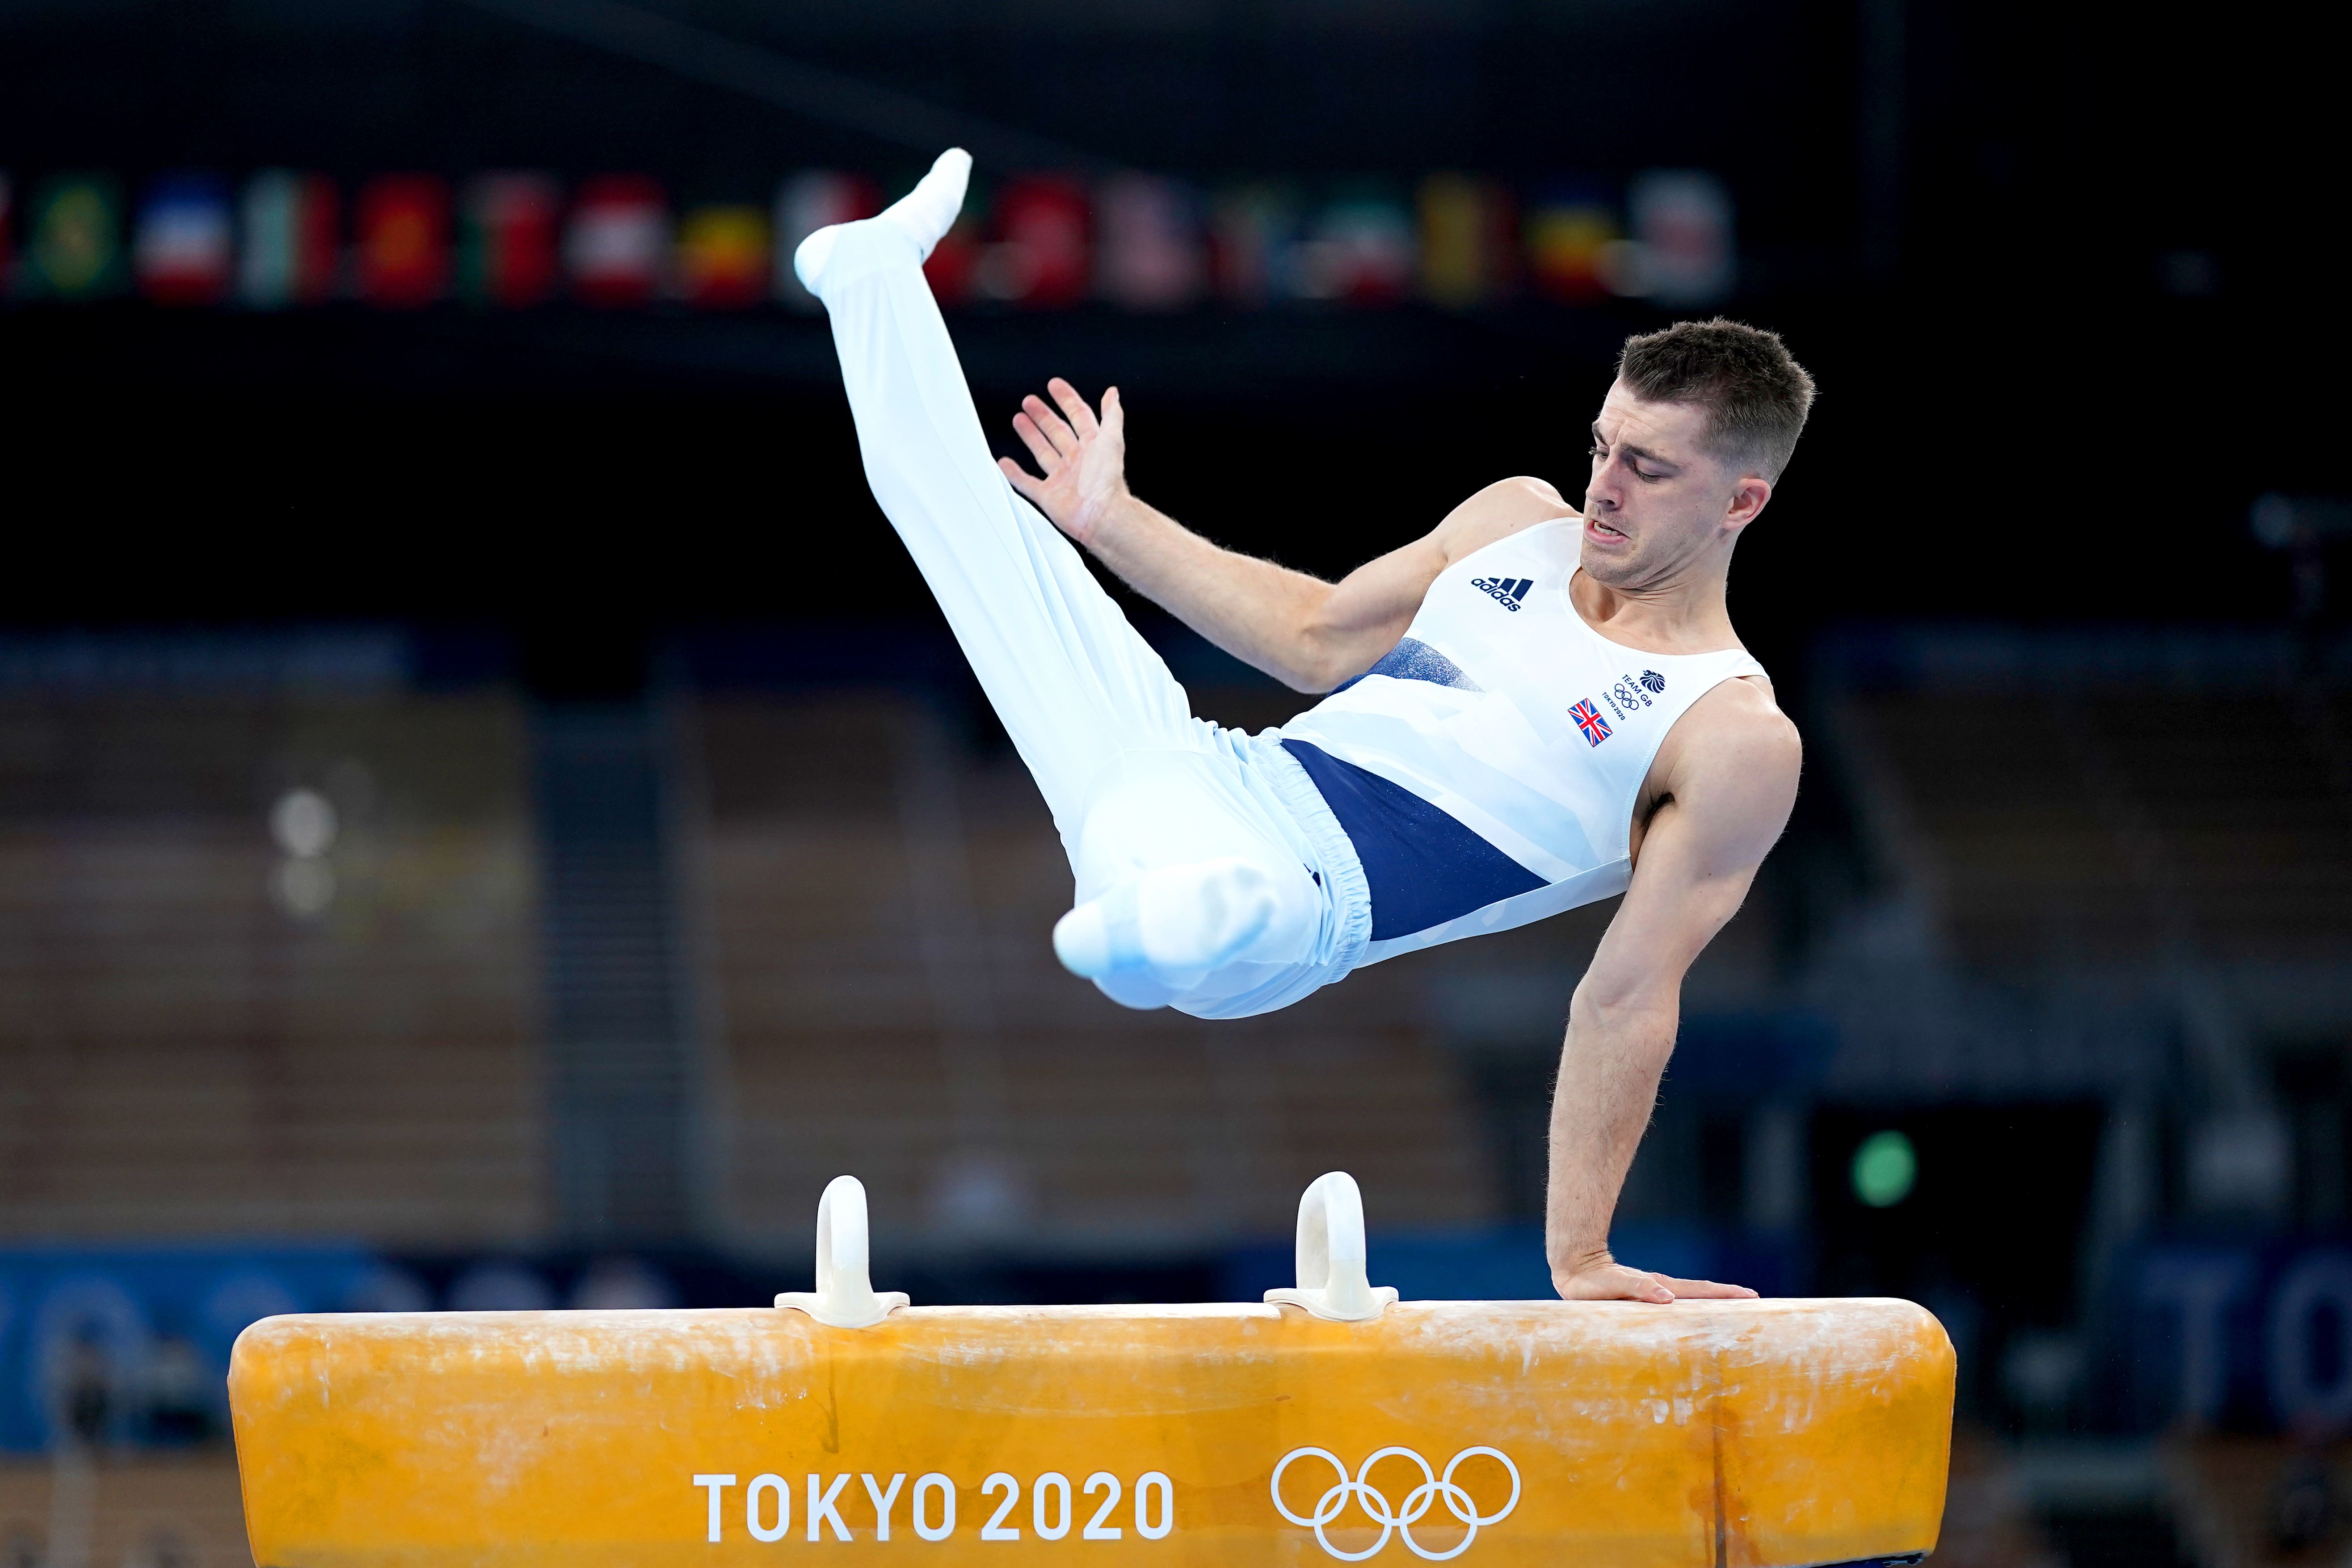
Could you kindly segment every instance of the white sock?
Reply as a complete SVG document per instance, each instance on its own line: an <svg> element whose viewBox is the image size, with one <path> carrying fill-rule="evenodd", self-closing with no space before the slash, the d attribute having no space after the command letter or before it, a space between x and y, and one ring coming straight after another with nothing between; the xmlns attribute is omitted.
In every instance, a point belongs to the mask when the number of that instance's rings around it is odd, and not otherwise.
<svg viewBox="0 0 2352 1568"><path fill-rule="evenodd" d="M972 163L970 153L961 148L951 148L940 154L929 171L910 192L879 214L879 221L896 224L913 239L926 260L938 243L950 230L963 205Z"/></svg>
<svg viewBox="0 0 2352 1568"><path fill-rule="evenodd" d="M1232 858L1158 868L1066 912L1054 930L1056 956L1072 972L1092 980L1124 973L1145 972L1180 992L1234 958L1266 928L1275 912L1274 890L1268 873L1249 859Z"/></svg>
<svg viewBox="0 0 2352 1568"><path fill-rule="evenodd" d="M827 226L810 235L794 252L794 272L811 293L822 298L821 278L845 233L884 224L914 244L918 264L926 259L961 212L971 165L971 154L960 148L951 148L943 153L913 189L874 219Z"/></svg>

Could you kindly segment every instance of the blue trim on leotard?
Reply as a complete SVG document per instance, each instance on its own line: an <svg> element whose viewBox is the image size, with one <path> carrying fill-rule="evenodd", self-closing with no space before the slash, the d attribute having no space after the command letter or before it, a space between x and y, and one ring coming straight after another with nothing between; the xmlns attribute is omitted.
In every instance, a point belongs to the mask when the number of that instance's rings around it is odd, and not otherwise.
<svg viewBox="0 0 2352 1568"><path fill-rule="evenodd" d="M1304 742L1287 738L1280 743L1305 769L1354 847L1369 888L1372 941L1409 935L1547 885L1542 878L1507 856L1454 817L1402 786Z"/></svg>
<svg viewBox="0 0 2352 1568"><path fill-rule="evenodd" d="M1428 645L1407 637L1361 676L1355 677L1334 689L1335 692L1347 689L1372 674L1401 679L1422 680L1474 692L1483 690L1455 662Z"/></svg>

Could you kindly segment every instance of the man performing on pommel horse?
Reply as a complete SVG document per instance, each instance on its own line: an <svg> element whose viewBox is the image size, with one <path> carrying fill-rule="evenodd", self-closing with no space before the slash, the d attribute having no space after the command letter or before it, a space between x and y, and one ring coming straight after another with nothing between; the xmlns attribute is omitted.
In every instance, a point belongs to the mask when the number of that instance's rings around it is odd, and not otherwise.
<svg viewBox="0 0 2352 1568"><path fill-rule="evenodd" d="M1121 1004L1227 1019L1279 1009L1367 963L1625 894L1572 1001L1551 1121L1547 1248L1557 1289L1570 1300L1752 1296L1745 1288L1667 1278L1616 1264L1606 1247L1612 1211L1675 1038L1685 970L1736 910L1791 810L1800 770L1800 739L1727 616L1727 570L1740 533L1763 510L1804 426L1813 384L1773 334L1728 321L1688 322L1629 341L1593 428L1582 514L1541 479L1506 479L1468 498L1426 535L1330 584L1213 545L1129 494L1123 477L1123 410L1114 387L1097 412L1058 378L1013 421L1040 473L992 457L920 265L960 213L971 161L952 149L910 194L877 217L819 230L795 254L798 276L828 310L867 476L1049 805L1076 875L1076 903L1052 933L1060 962ZM1322 701L1282 727L1252 736L1192 718L1186 693L1090 574L1073 542L1219 647Z"/></svg>

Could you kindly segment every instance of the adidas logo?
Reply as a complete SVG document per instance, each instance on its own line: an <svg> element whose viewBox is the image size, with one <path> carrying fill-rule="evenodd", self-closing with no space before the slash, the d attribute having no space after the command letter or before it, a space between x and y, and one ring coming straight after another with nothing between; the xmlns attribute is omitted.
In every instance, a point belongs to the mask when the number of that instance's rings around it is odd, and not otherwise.
<svg viewBox="0 0 2352 1568"><path fill-rule="evenodd" d="M1534 584L1532 579L1493 579L1481 578L1473 580L1471 585L1493 597L1507 610L1516 612L1521 608L1521 603Z"/></svg>

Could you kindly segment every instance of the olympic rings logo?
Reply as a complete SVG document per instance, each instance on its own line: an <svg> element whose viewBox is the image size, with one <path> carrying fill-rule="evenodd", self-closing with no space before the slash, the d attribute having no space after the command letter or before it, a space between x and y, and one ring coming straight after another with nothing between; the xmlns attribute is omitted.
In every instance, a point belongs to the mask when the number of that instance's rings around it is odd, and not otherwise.
<svg viewBox="0 0 2352 1568"><path fill-rule="evenodd" d="M1321 1447L1303 1447L1286 1455L1274 1469L1270 1487L1275 1506L1283 1518L1295 1525L1312 1529L1319 1544L1331 1558L1356 1563L1379 1553L1397 1533L1418 1557L1433 1562L1449 1560L1467 1550L1481 1528L1497 1523L1513 1512L1521 1495L1520 1477L1513 1462L1496 1448L1470 1447L1453 1456L1441 1475L1417 1452L1402 1447L1385 1447L1371 1454L1351 1478L1339 1458ZM1510 1498L1492 1515L1481 1514L1466 1490L1454 1480L1456 1468L1474 1456L1486 1456L1500 1463L1510 1477ZM1294 1461L1312 1456L1330 1464L1339 1479L1319 1499L1310 1515L1297 1514L1284 1500L1281 1489L1284 1473ZM1392 1509L1384 1494L1368 1483L1369 1473L1381 1459L1399 1456L1417 1466L1424 1480L1407 1493L1402 1506ZM1352 1499L1380 1529L1378 1540L1360 1552L1341 1551L1324 1531L1345 1510ZM1449 1513L1466 1529L1463 1539L1449 1549L1434 1552L1421 1545L1412 1530L1441 1499Z"/></svg>

